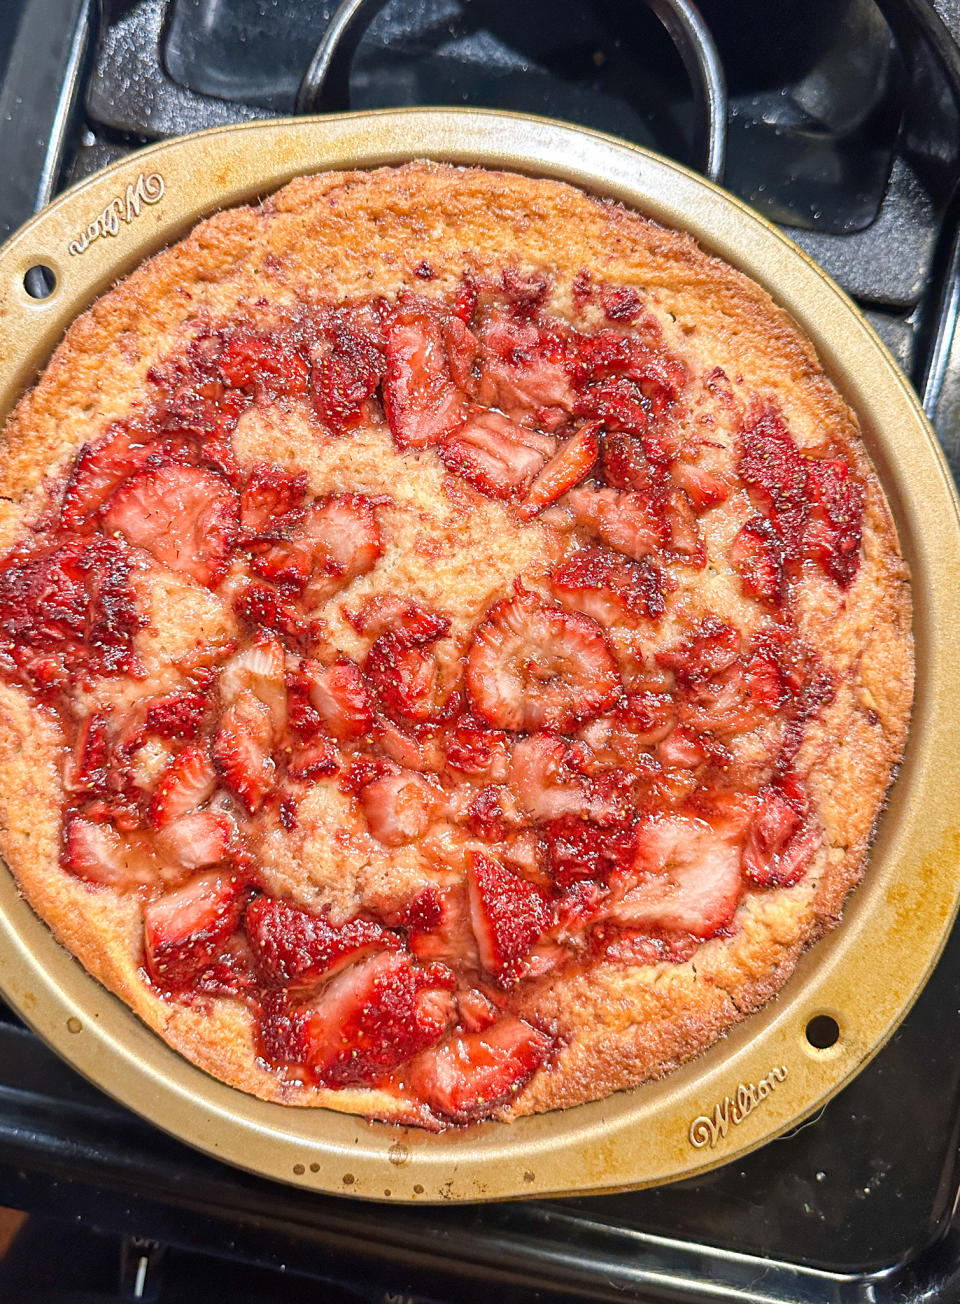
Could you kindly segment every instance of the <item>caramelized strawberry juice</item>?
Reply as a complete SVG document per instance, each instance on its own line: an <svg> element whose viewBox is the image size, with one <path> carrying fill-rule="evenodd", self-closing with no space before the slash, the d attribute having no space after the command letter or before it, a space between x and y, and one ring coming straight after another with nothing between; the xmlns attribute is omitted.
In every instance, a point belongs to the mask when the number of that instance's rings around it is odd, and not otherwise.
<svg viewBox="0 0 960 1304"><path fill-rule="evenodd" d="M548 284L507 270L498 284L465 280L453 300L412 296L305 309L265 330L240 319L200 328L189 344L148 373L148 403L82 448L28 538L4 557L0 574L1 671L57 716L65 738L62 865L94 891L141 894L144 979L172 1003L234 998L255 1013L260 1059L281 1076L328 1088L376 1087L403 1096L430 1125L485 1118L504 1106L561 1045L557 1027L536 1018L536 985L571 967L680 961L730 926L742 894L796 883L822 840L795 757L808 722L832 696L832 681L797 635L790 594L804 567L818 566L843 590L858 571L863 489L847 462L828 447L801 453L772 401L737 401L719 368L694 379L737 419L734 446L689 435L687 398L693 379L633 290L576 279L575 301L594 313L595 328L580 332L542 312ZM378 514L388 500L353 490L311 496L305 474L268 461L240 466L232 438L243 412L282 399L308 404L320 438L349 440L360 423L386 423L398 451L441 458L453 495L497 499L521 522L550 521L563 545L537 585L519 578L477 615L453 678L440 654L451 620L412 593L381 594L346 611L368 651L353 661L327 640L319 610L377 567L385 545ZM404 847L445 822L462 868L388 909L338 920L265 889L256 848L271 829L296 830L302 797L317 783L337 784L382 847ZM144 678L135 640L146 625L130 579L144 565L164 567L228 601L239 620L240 640L178 662L164 687L126 710L80 710L79 699L113 677ZM727 558L764 617L750 636L708 612L640 658L625 654L614 629L657 631L680 577L708 566L702 521L738 493L749 506ZM750 731L767 739L764 756L742 760L737 740Z"/></svg>

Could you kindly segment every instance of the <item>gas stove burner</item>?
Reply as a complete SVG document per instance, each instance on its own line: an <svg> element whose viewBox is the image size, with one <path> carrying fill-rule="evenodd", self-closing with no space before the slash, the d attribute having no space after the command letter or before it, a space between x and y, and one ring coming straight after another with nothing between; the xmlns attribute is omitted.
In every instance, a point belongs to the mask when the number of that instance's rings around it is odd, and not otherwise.
<svg viewBox="0 0 960 1304"><path fill-rule="evenodd" d="M691 82L696 120L695 149L705 175L716 183L723 180L726 135L727 101L723 70L711 33L698 10L687 0L647 0L648 4L674 42ZM295 100L296 111L303 114L346 111L350 106L350 71L353 58L372 19L385 7L387 0L346 0L334 15L303 76Z"/></svg>

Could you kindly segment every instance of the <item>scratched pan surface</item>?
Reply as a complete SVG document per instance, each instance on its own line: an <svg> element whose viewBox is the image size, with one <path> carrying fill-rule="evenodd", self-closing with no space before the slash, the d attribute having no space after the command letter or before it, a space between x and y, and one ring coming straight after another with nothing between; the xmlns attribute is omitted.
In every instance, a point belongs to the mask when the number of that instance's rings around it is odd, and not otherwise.
<svg viewBox="0 0 960 1304"><path fill-rule="evenodd" d="M473 1200L620 1189L685 1177L736 1157L794 1125L825 1102L880 1048L911 1005L936 961L956 911L960 889L960 636L955 596L960 586L958 505L951 478L914 394L858 310L804 254L743 204L674 163L608 137L546 120L491 113L409 110L236 126L145 149L78 185L30 222L0 250L0 421L41 369L69 323L120 276L216 209L264 196L301 172L399 163L414 157L499 167L568 180L684 230L764 285L814 340L826 370L861 418L866 443L890 499L913 576L918 670L917 699L908 750L871 854L867 879L851 900L840 928L804 957L780 997L698 1059L663 1081L565 1112L433 1135L317 1110L267 1104L225 1086L184 1061L84 972L19 898L8 872L0 872L0 984L8 1001L71 1065L112 1096L184 1141L248 1170L313 1189L402 1201ZM819 1013L834 1017L841 1030L835 1046L817 1051L805 1037L806 1024ZM23 275L37 263L51 268L57 284L48 299L31 299Z"/></svg>

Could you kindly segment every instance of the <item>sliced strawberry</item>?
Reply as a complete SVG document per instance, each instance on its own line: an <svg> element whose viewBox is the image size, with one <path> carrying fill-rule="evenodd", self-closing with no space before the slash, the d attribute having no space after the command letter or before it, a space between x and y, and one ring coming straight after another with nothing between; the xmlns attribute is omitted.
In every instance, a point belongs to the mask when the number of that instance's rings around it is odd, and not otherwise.
<svg viewBox="0 0 960 1304"><path fill-rule="evenodd" d="M224 813L206 809L183 815L165 826L157 839L157 849L164 858L183 870L195 870L218 863L229 855L236 828L234 821Z"/></svg>
<svg viewBox="0 0 960 1304"><path fill-rule="evenodd" d="M508 783L520 810L529 817L538 820L552 820L568 813L585 813L588 803L583 777L569 764L570 748L565 740L553 733L539 732L519 740L512 751Z"/></svg>
<svg viewBox="0 0 960 1304"><path fill-rule="evenodd" d="M524 501L517 510L522 519L530 519L559 498L586 476L596 462L599 452L597 433L599 423L591 423L581 428L544 467L532 484Z"/></svg>
<svg viewBox="0 0 960 1304"><path fill-rule="evenodd" d="M602 826L593 821L571 814L552 821L546 830L550 874L556 886L566 891L575 883L588 880L603 884L612 873L629 871L636 857L637 838L632 828L621 825Z"/></svg>
<svg viewBox="0 0 960 1304"><path fill-rule="evenodd" d="M458 716L446 739L446 764L456 771L478 777L482 776L493 781L502 780L507 775L509 758L506 733L492 729L477 717L467 714Z"/></svg>
<svg viewBox="0 0 960 1304"><path fill-rule="evenodd" d="M400 1086L416 1099L425 1102L440 1119L463 1123L491 1116L496 1108L506 1105L546 1061L557 1045L557 1038L509 1014L482 1031L456 1034L437 1047L418 1056L398 1076Z"/></svg>
<svg viewBox="0 0 960 1304"><path fill-rule="evenodd" d="M785 581L783 548L779 536L767 518L755 516L743 525L731 545L729 556L732 564L740 574L744 592L777 606L783 600Z"/></svg>
<svg viewBox="0 0 960 1304"><path fill-rule="evenodd" d="M224 707L229 707L245 693L252 693L268 710L275 740L281 736L286 726L287 716L287 691L285 677L285 657L282 645L275 639L262 639L230 658L220 672L219 687L221 702Z"/></svg>
<svg viewBox="0 0 960 1304"><path fill-rule="evenodd" d="M516 268L506 267L501 274L502 292L514 315L520 318L532 317L544 303L551 289L551 280L541 273L522 274Z"/></svg>
<svg viewBox="0 0 960 1304"><path fill-rule="evenodd" d="M741 644L741 637L738 630L715 617L711 616L701 621L686 639L675 647L660 650L655 654L658 665L673 671L681 685L690 685L709 679L734 665L738 658Z"/></svg>
<svg viewBox="0 0 960 1304"><path fill-rule="evenodd" d="M281 526L282 522L296 516L302 507L306 492L306 472L291 474L275 463L257 463L252 468L240 497L240 526L245 536L257 536L271 533Z"/></svg>
<svg viewBox="0 0 960 1304"><path fill-rule="evenodd" d="M646 432L650 421L651 404L636 383L623 377L615 377L593 384L581 390L575 408L576 414L600 421L606 433L603 446L605 470L609 466L608 482L622 488L647 488L647 483L634 483L632 477L644 472L648 481L650 470L640 437ZM624 479L619 466L621 456L626 459L623 469L629 478L626 483L619 482Z"/></svg>
<svg viewBox="0 0 960 1304"><path fill-rule="evenodd" d="M259 809L275 781L276 767L271 753L274 731L270 710L252 691L242 691L225 712L212 744L212 756L217 769L232 792L240 799L252 815Z"/></svg>
<svg viewBox="0 0 960 1304"><path fill-rule="evenodd" d="M405 1061L435 1043L445 1033L456 1012L453 999L454 975L440 964L423 967L412 964L408 956L388 950L369 957L337 974L320 995L302 1011L303 1044L306 1062L317 1084L333 1087L374 1084Z"/></svg>
<svg viewBox="0 0 960 1304"><path fill-rule="evenodd" d="M176 991L193 985L202 971L216 960L221 949L238 927L250 894L249 885L234 876L213 872L193 877L180 888L149 901L144 911L144 952L146 969L153 982L163 990Z"/></svg>
<svg viewBox="0 0 960 1304"><path fill-rule="evenodd" d="M566 344L562 336L541 329L532 323L513 320L495 314L489 319L481 336L481 370L477 400L485 407L494 407L518 421L532 421L542 429L553 429L573 412L576 396L568 374Z"/></svg>
<svg viewBox="0 0 960 1304"><path fill-rule="evenodd" d="M314 780L324 777L329 777L339 772L342 760L339 750L330 739L320 738L309 744L293 750L288 757L287 770L291 778L299 780Z"/></svg>
<svg viewBox="0 0 960 1304"><path fill-rule="evenodd" d="M431 887L426 889L408 906L403 920L408 930L407 939L410 950L423 962L443 962L460 972L466 970L479 972L480 964L476 940L470 921L470 913L465 886L459 886L440 892Z"/></svg>
<svg viewBox="0 0 960 1304"><path fill-rule="evenodd" d="M541 935L551 924L550 912L543 898L534 886L488 855L478 851L471 856L467 877L471 922L477 941L482 966L502 988L508 989L518 981L524 970L524 961Z"/></svg>
<svg viewBox="0 0 960 1304"><path fill-rule="evenodd" d="M715 827L709 821L682 815L658 816L647 817L636 829L636 854L632 870L622 878L627 891L610 909L611 916L622 923L687 932L705 940L731 924L741 895L741 853L740 836L722 826Z"/></svg>
<svg viewBox="0 0 960 1304"><path fill-rule="evenodd" d="M819 827L805 822L807 810L806 793L789 794L782 788L769 785L760 790L757 800L757 812L751 825L745 845L743 867L747 878L756 885L766 887L789 887L799 881L823 840L823 832Z"/></svg>
<svg viewBox="0 0 960 1304"><path fill-rule="evenodd" d="M865 498L863 486L851 473L849 466L842 460L813 460L808 463L806 489L810 512L805 543L806 555L814 557L841 588L847 589L853 581L859 568L862 525Z"/></svg>
<svg viewBox="0 0 960 1304"><path fill-rule="evenodd" d="M613 712L590 721L580 732L580 736L589 747L597 764L604 766L624 766L641 774L650 763L649 750L669 734L676 721L676 704L671 694L644 691L632 694L620 700Z"/></svg>
<svg viewBox="0 0 960 1304"><path fill-rule="evenodd" d="M652 416L660 415L678 398L687 378L686 369L680 360L670 355L647 330L647 339L634 334L623 334L610 330L603 330L594 335L577 337L573 344L573 378L578 389L620 376L635 383L648 403Z"/></svg>
<svg viewBox="0 0 960 1304"><path fill-rule="evenodd" d="M603 542L626 556L638 561L667 546L670 540L669 529L657 507L656 501L651 495L631 492L621 492L613 488L595 489L584 487L569 492L566 501L578 523L595 532Z"/></svg>
<svg viewBox="0 0 960 1304"><path fill-rule="evenodd" d="M473 406L455 433L444 440L438 451L445 465L486 496L502 500L510 500L527 490L554 451L555 441L546 435L515 423L499 412Z"/></svg>
<svg viewBox="0 0 960 1304"><path fill-rule="evenodd" d="M147 621L137 612L129 582L130 561L125 549L112 540L95 537L54 546L14 551L0 562L0 652L36 692L47 697L76 682L78 675L108 674L134 670L138 664L132 640Z"/></svg>
<svg viewBox="0 0 960 1304"><path fill-rule="evenodd" d="M386 371L383 382L383 397L390 428L397 446L401 451L426 447L438 443L464 421L465 409L462 393L453 382L442 329L436 318L429 311L403 310L386 334Z"/></svg>
<svg viewBox="0 0 960 1304"><path fill-rule="evenodd" d="M472 322L475 315L479 298L479 287L476 281L466 274L462 280L454 300L453 315L468 325Z"/></svg>
<svg viewBox="0 0 960 1304"><path fill-rule="evenodd" d="M357 577L373 569L383 550L383 539L374 515L374 503L366 496L359 494L344 494L317 501L305 514L301 530L295 538L312 546L313 566L312 577L304 591L303 600L308 609L319 604Z"/></svg>
<svg viewBox="0 0 960 1304"><path fill-rule="evenodd" d="M262 631L281 634L293 647L308 647L316 640L317 628L312 621L304 618L294 605L275 587L264 582L254 581L243 586L234 598L233 607L239 617L250 625Z"/></svg>
<svg viewBox="0 0 960 1304"><path fill-rule="evenodd" d="M248 331L239 330L230 333L224 344L219 360L219 370L224 380L232 387L270 395L304 395L308 385L308 366L305 358L290 340L260 336Z"/></svg>
<svg viewBox="0 0 960 1304"><path fill-rule="evenodd" d="M632 287L616 287L608 286L603 288L601 294L604 311L609 320L632 322L639 316L643 308L643 303L637 291Z"/></svg>
<svg viewBox="0 0 960 1304"><path fill-rule="evenodd" d="M531 592L523 591L494 605L480 626L467 656L466 682L479 714L494 726L515 731L527 731L543 728L563 730L610 707L620 694L621 686L616 664L599 626L587 617L547 603Z"/></svg>
<svg viewBox="0 0 960 1304"><path fill-rule="evenodd" d="M664 768L694 768L708 759L709 753L700 737L691 729L684 725L678 725L671 732L657 747L656 752L657 759Z"/></svg>
<svg viewBox="0 0 960 1304"><path fill-rule="evenodd" d="M431 645L449 632L449 620L436 613L428 613L418 606L415 621L404 623L378 637L369 650L364 667L366 676L384 710L403 725L436 723L448 718L459 703L459 696L452 688Z"/></svg>
<svg viewBox="0 0 960 1304"><path fill-rule="evenodd" d="M345 659L325 668L313 663L303 663L303 676L306 680L309 699L323 726L333 737L342 741L357 739L369 733L373 723L367 690L359 669L353 662Z"/></svg>
<svg viewBox="0 0 960 1304"><path fill-rule="evenodd" d="M236 493L220 476L202 468L183 465L173 465L141 472L120 486L108 500L102 518L104 531L122 534L132 543L145 548L162 564L179 573L187 574L201 584L214 588L224 574L238 526L238 502Z"/></svg>
<svg viewBox="0 0 960 1304"><path fill-rule="evenodd" d="M112 427L99 439L83 445L75 459L68 478L61 507L60 523L63 530L79 532L92 526L95 515L120 483L144 468L152 456L156 456L157 446L151 443L149 435L133 426L119 424Z"/></svg>
<svg viewBox="0 0 960 1304"><path fill-rule="evenodd" d="M685 559L699 567L705 564L706 558L694 512L689 500L683 491L675 488L655 497L668 533L666 545L667 549L681 560Z"/></svg>
<svg viewBox="0 0 960 1304"><path fill-rule="evenodd" d="M146 731L169 740L195 738L200 731L209 707L209 694L201 689L194 691L182 691L154 700L148 705L145 724Z"/></svg>
<svg viewBox="0 0 960 1304"><path fill-rule="evenodd" d="M418 773L393 766L388 773L376 778L361 789L359 799L371 835L386 846L400 846L414 841L425 833L437 813L442 801L442 792L432 785Z"/></svg>
<svg viewBox="0 0 960 1304"><path fill-rule="evenodd" d="M375 393L385 369L381 323L375 311L359 305L330 310L322 320L322 340L314 362L312 377L313 405L318 417L335 434L342 435L359 424L367 410L369 400Z"/></svg>
<svg viewBox="0 0 960 1304"><path fill-rule="evenodd" d="M459 989L456 998L459 1025L467 1032L479 1032L489 1027L496 1022L500 1012L489 996L479 988Z"/></svg>
<svg viewBox="0 0 960 1304"><path fill-rule="evenodd" d="M92 712L80 727L71 755L64 767L64 786L67 791L76 793L102 791L106 785L111 759L111 742L106 713Z"/></svg>
<svg viewBox="0 0 960 1304"><path fill-rule="evenodd" d="M217 776L206 745L190 745L174 756L167 769L161 777L152 797L148 817L153 828L160 829L190 811L194 810L211 796L216 786Z"/></svg>
<svg viewBox="0 0 960 1304"><path fill-rule="evenodd" d="M251 547L250 565L255 574L293 592L302 592L317 567L317 550L306 541L261 539L254 541ZM339 574L338 568L330 564L324 550L319 557L321 574Z"/></svg>
<svg viewBox="0 0 960 1304"><path fill-rule="evenodd" d="M414 600L394 593L388 593L365 599L357 610L343 612L357 633L373 639L385 632L402 629L411 643L427 643L445 635L449 629L447 618L441 616Z"/></svg>
<svg viewBox="0 0 960 1304"><path fill-rule="evenodd" d="M255 899L246 910L244 924L260 978L270 985L288 987L311 986L320 979L375 950L398 949L401 945L398 936L374 921L357 918L335 927L325 915L304 910L280 899L262 896Z"/></svg>
<svg viewBox="0 0 960 1304"><path fill-rule="evenodd" d="M780 413L772 403L757 404L748 412L741 425L738 470L758 505L768 511L772 522L782 540L786 557L792 559L800 556L807 513L806 491L807 462L792 438Z"/></svg>
<svg viewBox="0 0 960 1304"><path fill-rule="evenodd" d="M64 866L85 881L123 891L153 884L157 879L158 863L144 840L123 837L108 824L97 823L74 814L69 817L65 827L62 859Z"/></svg>
<svg viewBox="0 0 960 1304"><path fill-rule="evenodd" d="M616 624L626 615L656 619L663 615L665 608L663 592L664 574L645 560L637 562L604 548L588 547L577 550L551 573L551 587L566 607L578 610L605 626Z"/></svg>
<svg viewBox="0 0 960 1304"><path fill-rule="evenodd" d="M458 316L454 315L445 320L443 327L444 340L451 377L456 387L465 392L473 387L473 369L479 350L479 343L475 335Z"/></svg>
<svg viewBox="0 0 960 1304"><path fill-rule="evenodd" d="M683 461L676 461L671 469L671 473L679 488L683 490L696 512L700 513L724 501L730 496L731 486L721 475Z"/></svg>

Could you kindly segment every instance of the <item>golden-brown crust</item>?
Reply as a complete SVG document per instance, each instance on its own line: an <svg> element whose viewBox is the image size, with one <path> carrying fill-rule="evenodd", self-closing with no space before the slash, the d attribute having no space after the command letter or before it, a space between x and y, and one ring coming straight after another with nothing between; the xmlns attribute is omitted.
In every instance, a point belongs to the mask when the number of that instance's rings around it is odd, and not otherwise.
<svg viewBox="0 0 960 1304"><path fill-rule="evenodd" d="M848 892L861 876L871 832L904 745L912 695L911 607L908 579L888 507L860 441L856 420L822 371L812 346L762 288L701 250L692 239L562 183L419 163L370 173L333 173L295 180L263 205L219 213L137 270L73 324L39 382L10 416L0 454L0 550L7 548L36 510L46 479L64 468L79 446L141 402L147 368L186 336L198 318L222 319L263 297L273 304L389 293L416 283L412 267L427 252L435 274L430 293L445 293L469 270L478 273L508 264L552 273L551 312L570 314L572 277L579 271L639 290L690 357L723 368L743 392L774 393L800 446L829 442L857 468L867 485L863 566L847 593L811 574L799 586L799 631L837 675L839 692L805 736L801 758L827 838L810 872L796 887L746 897L730 937L708 941L687 963L628 967L608 964L540 981L526 1000L540 1018L555 1019L567 1044L553 1064L537 1074L503 1115L511 1116L579 1103L663 1074L698 1052L779 990L804 947L836 923ZM61 744L57 726L18 689L0 686L0 846L27 900L85 966L183 1054L225 1081L268 1099L410 1119L412 1109L382 1092L329 1092L283 1081L256 1061L251 1015L234 1001L179 1006L161 1000L140 976L139 901L90 890L58 866Z"/></svg>

